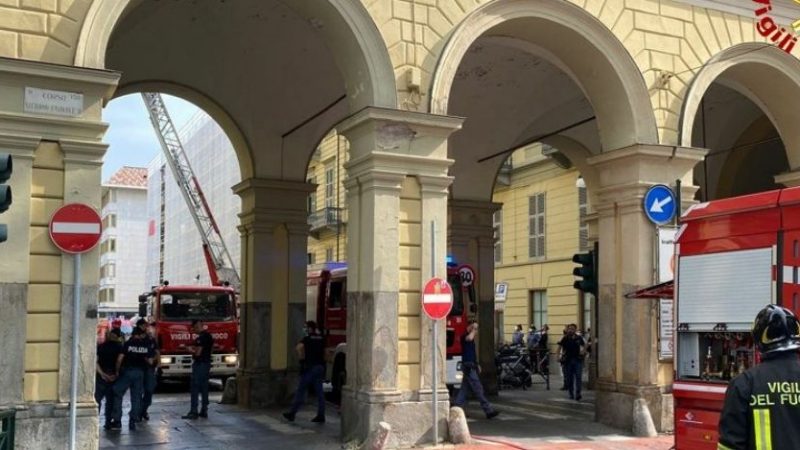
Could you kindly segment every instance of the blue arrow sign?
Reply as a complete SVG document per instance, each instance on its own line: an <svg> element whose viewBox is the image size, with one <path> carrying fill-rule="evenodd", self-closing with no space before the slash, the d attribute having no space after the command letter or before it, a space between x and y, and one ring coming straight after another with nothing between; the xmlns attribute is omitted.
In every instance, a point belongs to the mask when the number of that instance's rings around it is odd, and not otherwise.
<svg viewBox="0 0 800 450"><path fill-rule="evenodd" d="M648 219L657 225L666 223L672 220L676 212L677 207L675 195L670 187L658 184L651 187L646 193L644 197L644 211Z"/></svg>

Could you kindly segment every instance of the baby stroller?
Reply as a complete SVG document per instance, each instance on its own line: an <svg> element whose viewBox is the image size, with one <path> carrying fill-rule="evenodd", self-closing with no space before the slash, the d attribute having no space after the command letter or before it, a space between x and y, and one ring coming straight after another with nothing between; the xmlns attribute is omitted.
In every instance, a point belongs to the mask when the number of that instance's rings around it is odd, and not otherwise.
<svg viewBox="0 0 800 450"><path fill-rule="evenodd" d="M532 368L528 351L525 346L519 345L505 345L498 350L495 361L498 375L498 385L499 389L519 388L520 387L524 390L532 386Z"/></svg>

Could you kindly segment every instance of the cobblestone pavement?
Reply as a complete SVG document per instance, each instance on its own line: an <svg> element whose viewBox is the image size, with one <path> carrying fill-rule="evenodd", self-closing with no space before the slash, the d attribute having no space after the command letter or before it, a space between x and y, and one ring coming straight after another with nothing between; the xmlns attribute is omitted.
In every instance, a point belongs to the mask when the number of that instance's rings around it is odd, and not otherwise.
<svg viewBox="0 0 800 450"><path fill-rule="evenodd" d="M282 409L248 410L231 405L218 405L220 393L213 393L208 419L184 420L179 417L188 411L188 393L169 392L157 394L150 412L151 422L142 424L133 432L127 430L127 418L123 419L123 431L100 431L100 448L175 449L275 449L296 450L336 449L347 448L339 440L340 421L338 413L332 405L327 414L327 423L320 425L309 422L315 413L310 406L300 412L295 423L288 423L280 415ZM564 392L557 390L560 380L554 380L554 390L547 391L539 384L528 390L501 391L500 396L490 400L502 414L493 420L486 420L477 403L473 400L465 409L474 441L473 445L457 446L457 450L540 449L569 450L669 450L673 444L673 437L668 435L650 439L634 438L624 431L608 427L594 422L594 393L587 390L581 403L569 400Z"/></svg>

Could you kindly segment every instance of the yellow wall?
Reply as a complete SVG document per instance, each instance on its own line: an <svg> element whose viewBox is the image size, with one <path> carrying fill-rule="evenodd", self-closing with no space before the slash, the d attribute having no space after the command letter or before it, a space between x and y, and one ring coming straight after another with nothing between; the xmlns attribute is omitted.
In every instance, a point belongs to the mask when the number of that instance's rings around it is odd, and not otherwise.
<svg viewBox="0 0 800 450"><path fill-rule="evenodd" d="M415 177L406 177L402 187L400 202L400 213L399 236L400 243L399 262L400 271L399 288L398 323L398 387L402 390L416 390L420 388L420 350L421 324L419 307L415 308L413 304L419 305L421 278L420 266L419 253L422 243L422 227L421 223L422 211L421 188Z"/></svg>
<svg viewBox="0 0 800 450"><path fill-rule="evenodd" d="M555 344L564 326L569 323L579 323L579 293L573 287L574 278L572 271L575 265L571 260L573 254L579 251L579 210L578 189L575 185L579 173L574 169L561 169L548 158L541 156L541 147L535 145L525 149L520 149L511 156L515 168L512 173L510 186L496 185L493 201L502 204L502 263L495 266L495 282L508 282L509 287L504 316L504 340L509 343L516 324L522 324L526 332L531 322L531 290L545 290L547 295L547 313L551 336L550 343ZM529 197L540 192L546 193L545 226L545 257L539 260L529 258Z"/></svg>
<svg viewBox="0 0 800 450"><path fill-rule="evenodd" d="M58 399L59 343L61 328L61 253L52 243L47 232L49 219L55 210L63 204L64 190L64 171L63 154L57 143L42 143L36 151L33 163L31 206L30 278L25 359L24 395L26 401L50 401Z"/></svg>
<svg viewBox="0 0 800 450"><path fill-rule="evenodd" d="M346 194L343 183L347 175L343 166L349 158L349 144L343 136L339 136L334 130L323 138L314 155L308 169L306 178L317 183L318 187L314 195L316 199L316 210L319 211L325 207L325 169L331 165L335 168L338 161L338 177L335 195L338 194L334 206L342 208L346 205ZM318 238L309 237L308 244L308 252L313 254L315 263L325 262L326 254L326 249L332 249L333 255L333 261L346 261L346 225L347 215L344 211L342 215L343 223L337 235L337 229L324 229L318 233Z"/></svg>

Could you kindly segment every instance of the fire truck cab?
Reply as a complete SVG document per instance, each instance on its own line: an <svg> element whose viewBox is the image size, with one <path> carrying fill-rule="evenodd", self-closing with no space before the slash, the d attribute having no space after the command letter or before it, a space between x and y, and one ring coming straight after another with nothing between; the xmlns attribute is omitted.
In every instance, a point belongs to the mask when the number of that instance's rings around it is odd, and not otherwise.
<svg viewBox="0 0 800 450"><path fill-rule="evenodd" d="M191 329L192 320L201 319L214 339L212 351L211 376L224 379L235 375L238 365L238 322L235 289L227 286L173 286L166 284L157 287L139 297L140 317L149 317L155 324L160 356L158 372L159 379L187 379L191 376L192 357L187 347L193 345L197 335Z"/></svg>
<svg viewBox="0 0 800 450"><path fill-rule="evenodd" d="M675 349L673 394L674 399L675 441L677 450L712 450L717 448L719 419L729 381L759 361L750 333L753 320L760 309L770 303L783 305L797 313L800 307L800 194L800 188L789 188L750 195L695 204L683 214L676 241L677 275L675 283Z"/></svg>

